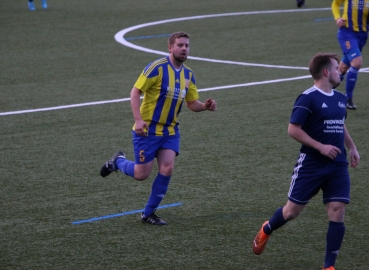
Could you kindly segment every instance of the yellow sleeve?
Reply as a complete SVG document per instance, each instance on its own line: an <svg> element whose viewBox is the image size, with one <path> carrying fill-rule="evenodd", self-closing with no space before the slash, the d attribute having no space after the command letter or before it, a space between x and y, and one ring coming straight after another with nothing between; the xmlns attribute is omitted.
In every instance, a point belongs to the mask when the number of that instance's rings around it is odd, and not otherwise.
<svg viewBox="0 0 369 270"><path fill-rule="evenodd" d="M188 88L188 90L185 99L187 101L191 101L198 100L199 98L198 90L196 85L193 73L190 73L190 78L188 82L189 83Z"/></svg>
<svg viewBox="0 0 369 270"><path fill-rule="evenodd" d="M199 98L198 90L197 89L196 85L191 82L189 87L188 90L187 94L185 98L186 101L191 101L198 100Z"/></svg>
<svg viewBox="0 0 369 270"><path fill-rule="evenodd" d="M331 8L332 6L332 11L335 21L337 21L337 19L341 18L340 9L341 4L346 0L333 0L332 4Z"/></svg>
<svg viewBox="0 0 369 270"><path fill-rule="evenodd" d="M150 78L146 77L142 72L134 85L137 88L142 92L146 92L149 89L155 84L157 77Z"/></svg>

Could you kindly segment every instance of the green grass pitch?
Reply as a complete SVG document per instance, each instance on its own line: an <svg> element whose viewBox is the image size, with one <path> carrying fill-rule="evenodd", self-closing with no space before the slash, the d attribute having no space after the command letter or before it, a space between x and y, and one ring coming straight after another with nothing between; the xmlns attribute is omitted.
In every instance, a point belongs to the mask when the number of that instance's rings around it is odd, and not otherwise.
<svg viewBox="0 0 369 270"><path fill-rule="evenodd" d="M295 1L252 0L189 0L185 1L163 0L107 1L85 0L48 0L48 9L43 11L39 0L35 0L36 11L28 11L26 0L1 0L0 5L0 216L0 269L243 269L252 270L321 269L324 257L327 217L319 193L310 203L300 217L274 233L261 257L252 255L251 243L261 224L280 206L286 202L291 174L300 145L287 136L287 127L292 106L297 95L312 85L312 79L296 78L310 75L306 69L309 60L317 52L340 52L336 37L336 27L329 9L331 1L307 0L304 8L297 9ZM167 35L180 29L191 34L191 57L218 60L213 62L190 59L185 63L194 70L198 87L200 91L201 100L211 97L218 102L218 111L196 114L184 108L181 114L181 155L177 158L170 188L161 205L179 204L157 211L170 225L157 227L141 224L138 213L122 214L143 208L150 193L152 178L140 183L117 172L104 179L99 176L100 166L118 150L123 149L129 158L133 157L130 132L133 121L129 101L103 103L128 98L132 86L145 65L162 56L123 46L114 39L115 34L124 29L141 24L187 17L240 12L241 14L171 22L144 27L127 33L126 37L133 45L167 53ZM347 207L345 239L336 264L336 269L366 269L369 260L366 236L369 213L367 203L369 167L368 163L369 75L361 72L355 92L356 111L349 111L346 123L363 159L357 169L350 169L352 180L351 204ZM89 103L102 102L101 104L31 112L22 111ZM369 48L363 48L364 68L369 67ZM107 217L75 225L74 221L91 219L95 217Z"/></svg>

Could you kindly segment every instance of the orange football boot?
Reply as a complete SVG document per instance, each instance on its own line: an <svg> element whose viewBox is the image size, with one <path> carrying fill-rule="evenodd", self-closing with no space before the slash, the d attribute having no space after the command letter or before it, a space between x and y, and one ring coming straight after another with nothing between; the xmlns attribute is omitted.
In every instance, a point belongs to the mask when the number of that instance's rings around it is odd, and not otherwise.
<svg viewBox="0 0 369 270"><path fill-rule="evenodd" d="M323 266L323 270L335 270L334 266L329 266L331 267L325 268Z"/></svg>
<svg viewBox="0 0 369 270"><path fill-rule="evenodd" d="M269 221L265 221L262 226L258 233L254 239L252 248L255 255L260 255L264 250L268 240L270 236L264 233L263 228ZM329 270L331 270L330 268Z"/></svg>

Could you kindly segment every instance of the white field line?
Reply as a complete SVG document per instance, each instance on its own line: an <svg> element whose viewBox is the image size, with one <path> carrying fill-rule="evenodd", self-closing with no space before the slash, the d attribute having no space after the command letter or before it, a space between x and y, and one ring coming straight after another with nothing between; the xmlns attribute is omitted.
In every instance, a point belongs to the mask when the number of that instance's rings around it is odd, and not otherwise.
<svg viewBox="0 0 369 270"><path fill-rule="evenodd" d="M188 17L177 18L164 20L153 22L146 23L134 26L124 29L120 31L115 34L115 40L125 46L137 50L149 53L157 54L166 56L169 53L150 49L136 45L126 40L124 37L129 32L142 28L163 24L182 21L222 17L249 15L271 14L288 13L303 12L320 11L324 11L331 10L331 8L318 8L316 9L303 9L281 10L257 11L216 14L204 15ZM204 58L192 56L188 56L188 59L217 63L238 65L271 68L308 70L307 67L286 66L278 65L269 65L252 63L231 61L220 60L214 59Z"/></svg>
<svg viewBox="0 0 369 270"><path fill-rule="evenodd" d="M75 104L50 107L34 109L16 111L4 112L0 113L0 116L10 115L19 114L23 114L37 112L49 111L65 109L74 108L79 107L96 105L112 103L121 102L130 100L130 98L122 98L124 99L119 99L103 101L91 102Z"/></svg>
<svg viewBox="0 0 369 270"><path fill-rule="evenodd" d="M258 85L276 83L290 81L299 80L304 79L311 78L311 75L306 75L308 76L303 76L288 78L283 79L269 80L265 81L255 82L240 84L231 85L223 86L208 88L200 89L199 92L206 91L211 91L224 89L228 89L241 87L245 87Z"/></svg>
<svg viewBox="0 0 369 270"><path fill-rule="evenodd" d="M68 105L59 106L43 108L26 110L15 111L5 112L0 113L0 116L31 113L37 112L41 112L73 108L87 106L100 105L104 104L121 102L130 101L130 98L125 98L121 99L118 99L102 101L84 103ZM304 76L272 80L264 81L239 84L207 88L200 89L197 91L201 92L218 90L235 88L266 84L282 82L289 81L311 78L310 74L309 76Z"/></svg>
<svg viewBox="0 0 369 270"><path fill-rule="evenodd" d="M198 16L178 18L147 23L134 26L124 29L115 34L115 40L123 45L133 49L155 54L166 55L169 53L150 49L133 44L124 39L124 35L130 32L142 28L162 24L181 21L210 18L219 17L231 16L250 15L269 14L316 11L324 11L331 10L331 8L320 8L318 9L304 9L282 10L261 11L243 12L232 13L216 14ZM122 98L124 99L119 99L103 101L91 102L76 104L51 107L35 109L15 111L5 112L1 112L0 116L31 113L36 112L48 111L81 107L128 101L131 99L129 98ZM193 60L227 64L261 67L268 68L291 69L307 70L307 67L286 66L241 62L221 60L189 56L188 58ZM199 89L199 92L244 87L288 81L310 78L312 76L308 75L309 76L302 76L298 77L264 81L216 87ZM369 68L360 70L364 72L369 72Z"/></svg>

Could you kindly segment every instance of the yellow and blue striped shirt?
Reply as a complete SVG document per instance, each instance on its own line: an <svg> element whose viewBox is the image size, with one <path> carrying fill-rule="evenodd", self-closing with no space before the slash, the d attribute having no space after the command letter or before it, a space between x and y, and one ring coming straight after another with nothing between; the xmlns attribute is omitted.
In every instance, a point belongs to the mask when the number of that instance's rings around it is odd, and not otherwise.
<svg viewBox="0 0 369 270"><path fill-rule="evenodd" d="M149 125L148 134L159 136L176 134L179 125L178 116L181 110L184 101L193 101L198 99L199 97L193 72L188 66L183 65L179 71L175 69L170 62L168 56L157 60L147 65L137 80L134 86L144 93L144 97L140 109L141 117ZM133 130L136 128L133 125Z"/></svg>
<svg viewBox="0 0 369 270"><path fill-rule="evenodd" d="M368 23L369 5L369 0L333 0L332 5L332 10L335 20L341 17L346 20L346 27L356 32L367 32L369 29ZM340 6L344 3L344 10L342 16L340 14Z"/></svg>

